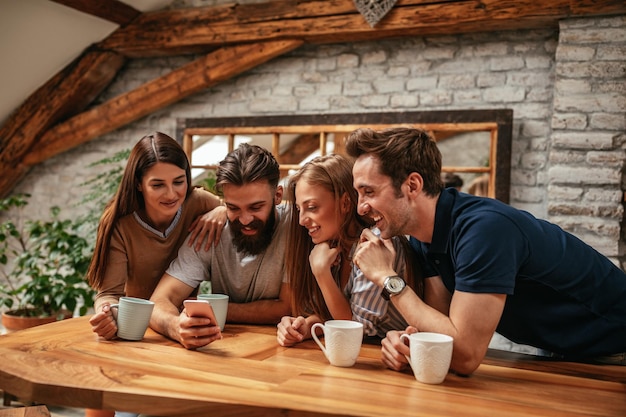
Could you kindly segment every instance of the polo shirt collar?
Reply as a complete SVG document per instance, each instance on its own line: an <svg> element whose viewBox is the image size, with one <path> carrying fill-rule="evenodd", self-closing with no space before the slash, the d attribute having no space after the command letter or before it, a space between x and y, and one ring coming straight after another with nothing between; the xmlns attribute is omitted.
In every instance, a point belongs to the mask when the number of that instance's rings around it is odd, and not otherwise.
<svg viewBox="0 0 626 417"><path fill-rule="evenodd" d="M452 213L456 198L459 192L451 188L447 188L442 191L440 195L436 206L435 221L432 241L429 248L429 253L446 253L447 249L448 241L452 226Z"/></svg>

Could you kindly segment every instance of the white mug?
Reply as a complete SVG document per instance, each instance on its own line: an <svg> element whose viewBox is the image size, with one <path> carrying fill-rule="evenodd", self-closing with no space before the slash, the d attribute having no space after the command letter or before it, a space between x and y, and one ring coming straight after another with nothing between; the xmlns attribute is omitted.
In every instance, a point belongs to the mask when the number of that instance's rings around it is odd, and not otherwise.
<svg viewBox="0 0 626 417"><path fill-rule="evenodd" d="M219 327L223 332L226 321L229 300L229 296L225 294L199 294L196 299L203 300L207 300L212 307Z"/></svg>
<svg viewBox="0 0 626 417"><path fill-rule="evenodd" d="M453 348L453 337L444 334L424 332L409 334L402 334L400 338L409 340L410 356L406 356L413 371L415 378L420 382L430 384L438 384L443 382L448 372L450 366Z"/></svg>
<svg viewBox="0 0 626 417"><path fill-rule="evenodd" d="M110 308L118 310L116 318L118 330L116 335L120 338L127 340L135 341L143 339L145 333L148 327L154 306L154 302L148 300L132 297L128 297L122 296L117 303L110 306Z"/></svg>
<svg viewBox="0 0 626 417"><path fill-rule="evenodd" d="M315 323L311 328L312 337L321 349L326 357L332 365L342 367L349 367L354 365L359 354L363 338L363 324L355 321L345 320L331 320L324 323ZM322 328L325 341L325 346L320 341L316 333L316 328Z"/></svg>

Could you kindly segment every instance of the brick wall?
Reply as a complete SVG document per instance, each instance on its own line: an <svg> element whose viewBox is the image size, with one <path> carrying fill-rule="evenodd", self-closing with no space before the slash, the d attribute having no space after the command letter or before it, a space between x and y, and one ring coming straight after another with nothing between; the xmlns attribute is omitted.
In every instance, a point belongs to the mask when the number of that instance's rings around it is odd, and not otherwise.
<svg viewBox="0 0 626 417"><path fill-rule="evenodd" d="M626 16L563 21L558 31L550 29L405 39L349 44L305 46L217 86L188 98L122 129L103 136L35 167L15 190L36 194L24 215L34 217L47 216L49 206L60 205L67 216L83 209L74 205L85 191L79 184L95 172L88 164L132 145L147 132L158 130L174 135L177 117L218 117L328 113L497 108L512 108L514 113L510 204L552 221L575 234L617 262L624 261L624 229L623 210L626 110ZM104 101L191 61L194 56L131 61L99 100Z"/></svg>

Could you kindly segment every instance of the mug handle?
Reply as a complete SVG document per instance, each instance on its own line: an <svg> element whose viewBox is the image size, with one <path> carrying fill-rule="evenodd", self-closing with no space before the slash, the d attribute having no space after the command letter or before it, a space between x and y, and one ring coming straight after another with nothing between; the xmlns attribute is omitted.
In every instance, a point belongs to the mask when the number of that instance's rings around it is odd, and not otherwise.
<svg viewBox="0 0 626 417"><path fill-rule="evenodd" d="M410 348L410 335L406 333L405 333L400 336L400 337L402 340L406 340L408 341L408 345ZM404 355L408 362L412 369L412 365L411 361L410 356L406 355Z"/></svg>
<svg viewBox="0 0 626 417"><path fill-rule="evenodd" d="M117 321L117 317L119 310L119 303L117 303L109 306L111 312L115 321ZM115 311L117 312L113 312L113 309L117 310Z"/></svg>
<svg viewBox="0 0 626 417"><path fill-rule="evenodd" d="M311 328L311 333L312 337L317 344L321 349L326 357L327 355L326 349L325 347L320 340L319 340L315 330L317 329L315 328L321 328L323 332L325 329L324 325L321 323L315 323Z"/></svg>

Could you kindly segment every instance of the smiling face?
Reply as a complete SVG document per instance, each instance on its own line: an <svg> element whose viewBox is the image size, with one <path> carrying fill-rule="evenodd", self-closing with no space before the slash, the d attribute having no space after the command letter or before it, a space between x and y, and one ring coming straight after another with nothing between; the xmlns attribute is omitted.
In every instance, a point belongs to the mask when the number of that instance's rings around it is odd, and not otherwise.
<svg viewBox="0 0 626 417"><path fill-rule="evenodd" d="M358 213L363 216L367 216L376 222L376 227L381 231L381 237L386 239L391 237L410 233L410 225L415 215L410 208L408 200L404 192L395 189L389 176L381 174L380 167L380 162L376 157L369 155L362 155L356 161L353 167L354 187L357 191L359 196Z"/></svg>
<svg viewBox="0 0 626 417"><path fill-rule="evenodd" d="M341 224L341 220L337 214L337 203L333 193L319 185L314 185L302 179L298 181L295 190L295 195L296 205L299 215L299 224L307 229L310 236L314 244L338 239Z"/></svg>
<svg viewBox="0 0 626 417"><path fill-rule="evenodd" d="M161 162L157 162L144 173L139 186L139 190L143 195L145 206L145 211L148 218L157 227L164 226L168 226L185 200L188 187L186 177L186 171L173 164Z"/></svg>
<svg viewBox="0 0 626 417"><path fill-rule="evenodd" d="M238 251L250 254L257 254L265 250L271 241L275 223L275 205L281 202L282 188L274 190L265 179L242 185L224 184L222 189L233 241Z"/></svg>

